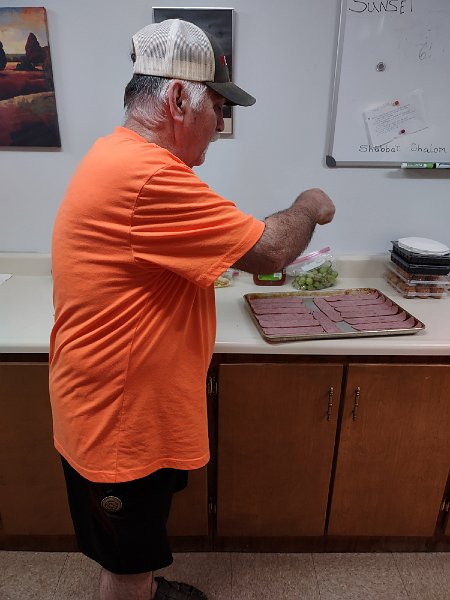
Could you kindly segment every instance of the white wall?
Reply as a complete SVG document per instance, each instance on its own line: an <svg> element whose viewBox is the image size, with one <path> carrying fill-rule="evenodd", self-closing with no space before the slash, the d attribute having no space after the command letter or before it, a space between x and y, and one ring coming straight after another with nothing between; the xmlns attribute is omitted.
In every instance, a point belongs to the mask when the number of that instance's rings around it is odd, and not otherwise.
<svg viewBox="0 0 450 600"><path fill-rule="evenodd" d="M336 254L372 254L386 251L394 238L410 235L430 237L450 245L450 204L448 191L449 173L416 172L374 168L328 169L325 163L340 0L258 0L235 0L229 5L236 9L234 58L234 80L258 98L255 107L234 109L234 136L211 145L206 164L197 171L213 189L237 203L240 208L260 218L286 207L302 189L315 186L324 188L336 203L337 213L333 224L318 228L310 246L311 250L330 244ZM123 88L131 76L130 41L133 33L151 21L151 3L145 0L26 0L0 1L0 6L45 6L47 11L62 147L60 151L0 149L0 251L26 251L49 252L53 219L68 181L78 162L96 138L107 133L122 120ZM212 1L195 0L191 6L213 6ZM187 6L186 2L169 1L166 6Z"/></svg>

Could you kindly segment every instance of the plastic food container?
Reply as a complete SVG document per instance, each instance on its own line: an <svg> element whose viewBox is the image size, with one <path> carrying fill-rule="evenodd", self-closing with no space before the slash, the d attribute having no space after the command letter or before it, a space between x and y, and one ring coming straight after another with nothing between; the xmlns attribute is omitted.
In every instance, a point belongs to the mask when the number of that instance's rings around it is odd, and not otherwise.
<svg viewBox="0 0 450 600"><path fill-rule="evenodd" d="M423 262L409 262L403 258L393 250L391 253L391 261L401 268L402 270L411 275L448 275L450 272L450 262L447 264L434 264L430 262L427 263Z"/></svg>
<svg viewBox="0 0 450 600"><path fill-rule="evenodd" d="M256 285L263 286L275 286L284 285L286 278L286 274L284 270L282 271L269 274L253 274L253 280Z"/></svg>
<svg viewBox="0 0 450 600"><path fill-rule="evenodd" d="M448 277L444 275L410 274L393 262L387 263L387 269L385 274L385 278L389 284L401 294L404 298L441 298L447 295L450 284Z"/></svg>
<svg viewBox="0 0 450 600"><path fill-rule="evenodd" d="M429 255L411 252L399 246L397 242L392 242L393 246L392 254L399 260L403 260L405 264L411 267L420 266L424 267L428 266L449 268L450 273L450 254L442 255Z"/></svg>

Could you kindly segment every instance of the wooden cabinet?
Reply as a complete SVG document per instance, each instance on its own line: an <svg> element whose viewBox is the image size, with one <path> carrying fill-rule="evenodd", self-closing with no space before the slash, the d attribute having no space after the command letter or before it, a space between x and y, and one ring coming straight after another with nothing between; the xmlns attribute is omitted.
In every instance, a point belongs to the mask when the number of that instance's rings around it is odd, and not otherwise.
<svg viewBox="0 0 450 600"><path fill-rule="evenodd" d="M219 382L217 482L217 536L323 536L334 447L342 376L342 366L329 364L220 364L219 369Z"/></svg>
<svg viewBox="0 0 450 600"><path fill-rule="evenodd" d="M205 537L209 534L207 467L189 472L189 479L187 488L175 494L173 498L168 525L169 535L178 537L185 536Z"/></svg>
<svg viewBox="0 0 450 600"><path fill-rule="evenodd" d="M433 536L434 534L449 470L450 454L450 367L446 365L411 365L349 364L334 484L328 534L340 536Z"/></svg>
<svg viewBox="0 0 450 600"><path fill-rule="evenodd" d="M48 363L0 363L0 532L3 545L8 548L57 550L74 549L73 529L68 507L65 484L59 456L53 446L51 412L48 389ZM174 496L171 514L168 526L170 535L177 537L191 536L208 537L208 497L206 468L190 472L188 487Z"/></svg>
<svg viewBox="0 0 450 600"><path fill-rule="evenodd" d="M168 527L176 550L242 549L267 550L355 549L354 541L375 540L412 540L399 549L421 549L419 538L443 550L450 542L450 520L441 509L443 498L448 498L450 457L450 364L394 363L337 360L316 358L244 357L216 357L212 369L218 380L217 404L211 395L210 430L212 461L209 467L190 472L188 488L174 496ZM53 446L50 404L48 394L48 365L44 362L0 362L0 548L66 550L76 548L59 457Z"/></svg>
<svg viewBox="0 0 450 600"><path fill-rule="evenodd" d="M59 456L53 447L51 413L48 391L48 365L44 363L1 363L0 369L0 513L6 542L14 536L74 535L67 503L65 484Z"/></svg>

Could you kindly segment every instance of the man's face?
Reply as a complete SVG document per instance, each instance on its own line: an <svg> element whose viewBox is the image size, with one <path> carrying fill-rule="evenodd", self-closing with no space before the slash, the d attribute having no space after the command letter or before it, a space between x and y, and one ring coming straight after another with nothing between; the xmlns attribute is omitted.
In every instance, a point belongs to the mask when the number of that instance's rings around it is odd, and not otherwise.
<svg viewBox="0 0 450 600"><path fill-rule="evenodd" d="M224 98L220 96L208 88L205 95L202 107L196 111L189 107L186 116L186 121L184 147L184 162L191 167L203 164L209 144L218 139L220 133L224 128L223 114Z"/></svg>

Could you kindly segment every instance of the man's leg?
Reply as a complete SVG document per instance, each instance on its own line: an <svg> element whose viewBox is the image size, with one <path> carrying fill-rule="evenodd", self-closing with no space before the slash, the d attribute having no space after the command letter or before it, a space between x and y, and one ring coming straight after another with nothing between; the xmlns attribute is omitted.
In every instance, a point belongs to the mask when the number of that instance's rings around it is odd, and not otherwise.
<svg viewBox="0 0 450 600"><path fill-rule="evenodd" d="M153 572L129 575L119 575L102 568L100 578L100 600L151 600L156 592L157 586L152 573Z"/></svg>
<svg viewBox="0 0 450 600"><path fill-rule="evenodd" d="M152 600L154 595L163 600L207 600L204 594L192 586L179 582L169 582L161 577L153 577L153 571L168 567L173 561L166 525L173 494L187 486L187 472L170 469L162 469L142 478L121 483L95 483L84 478L78 473L62 458L70 509L78 544L81 552L102 566L100 581L100 600Z"/></svg>

